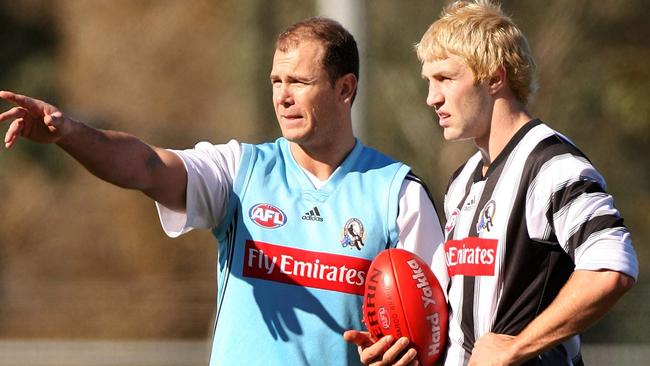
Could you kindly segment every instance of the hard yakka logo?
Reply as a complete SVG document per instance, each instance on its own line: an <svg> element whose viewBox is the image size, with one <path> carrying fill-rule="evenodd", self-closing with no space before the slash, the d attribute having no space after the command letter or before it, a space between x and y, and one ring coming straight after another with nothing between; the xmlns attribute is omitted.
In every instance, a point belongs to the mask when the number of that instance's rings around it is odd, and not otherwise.
<svg viewBox="0 0 650 366"><path fill-rule="evenodd" d="M407 263L412 271L412 280L416 283L416 287L422 292L421 296L422 304L425 309L428 328L431 333L431 343L427 344L428 355L432 356L440 353L441 349L441 340L440 319L439 314L435 306L437 305L435 300L433 291L425 275L423 270L415 259L407 261Z"/></svg>
<svg viewBox="0 0 650 366"><path fill-rule="evenodd" d="M363 295L366 276L371 262L367 259L312 251L276 245L257 241L246 240L243 267L243 276L279 282L306 287L316 288L353 294Z"/></svg>
<svg viewBox="0 0 650 366"><path fill-rule="evenodd" d="M452 276L456 275L479 276L490 276L494 275L495 264L498 240L473 237L470 237L459 240L449 240L444 243L445 253L445 258L449 275Z"/></svg>

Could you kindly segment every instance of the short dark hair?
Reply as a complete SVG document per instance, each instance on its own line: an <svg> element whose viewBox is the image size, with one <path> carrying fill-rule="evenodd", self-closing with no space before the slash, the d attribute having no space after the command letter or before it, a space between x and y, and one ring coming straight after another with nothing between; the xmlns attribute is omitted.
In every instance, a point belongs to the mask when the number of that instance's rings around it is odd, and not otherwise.
<svg viewBox="0 0 650 366"><path fill-rule="evenodd" d="M331 19L323 17L313 17L308 19L295 23L278 36L276 43L276 49L283 52L298 46L301 41L306 40L314 40L323 45L325 52L322 63L328 74L332 85L341 77L347 74L351 73L359 80L359 55L357 45L353 36L339 23ZM356 89L352 99L356 96Z"/></svg>

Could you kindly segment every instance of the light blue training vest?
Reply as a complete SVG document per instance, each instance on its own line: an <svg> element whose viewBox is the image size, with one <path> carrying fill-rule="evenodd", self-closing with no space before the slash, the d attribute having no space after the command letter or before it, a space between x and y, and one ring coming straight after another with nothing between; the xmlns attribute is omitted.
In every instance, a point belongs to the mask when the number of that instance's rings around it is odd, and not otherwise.
<svg viewBox="0 0 650 366"><path fill-rule="evenodd" d="M358 142L326 185L317 190L292 157L287 140L281 138L272 143L257 145L243 144L241 164L230 197L228 212L222 224L212 231L219 243L217 312L210 365L359 365L357 349L343 341L342 334L346 329L365 329L361 322L363 286L368 264L382 249L395 246L398 240L397 218L399 193L403 180L410 168Z"/></svg>

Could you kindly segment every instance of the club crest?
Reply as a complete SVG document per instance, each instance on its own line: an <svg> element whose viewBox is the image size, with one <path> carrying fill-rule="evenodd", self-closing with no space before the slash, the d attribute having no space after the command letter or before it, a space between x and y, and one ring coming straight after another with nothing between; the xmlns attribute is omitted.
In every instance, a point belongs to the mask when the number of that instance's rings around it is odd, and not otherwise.
<svg viewBox="0 0 650 366"><path fill-rule="evenodd" d="M486 203L480 213L478 221L476 226L477 234L479 234L482 232L488 232L492 229L493 225L496 208L496 204L494 200L490 200L490 201Z"/></svg>
<svg viewBox="0 0 650 366"><path fill-rule="evenodd" d="M344 247L358 248L359 252L364 245L365 233L364 227L362 223L359 219L355 218L350 218L345 224L343 230L343 237L340 244Z"/></svg>

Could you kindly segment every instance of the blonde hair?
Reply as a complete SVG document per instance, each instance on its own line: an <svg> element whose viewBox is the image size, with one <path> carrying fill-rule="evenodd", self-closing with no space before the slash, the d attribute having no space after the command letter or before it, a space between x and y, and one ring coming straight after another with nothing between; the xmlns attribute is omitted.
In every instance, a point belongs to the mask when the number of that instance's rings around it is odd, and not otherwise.
<svg viewBox="0 0 650 366"><path fill-rule="evenodd" d="M475 82L487 81L501 65L505 68L509 86L518 100L526 105L537 88L535 76L535 64L526 38L513 21L502 12L500 6L488 0L477 0L473 2L463 1L453 2L444 8L439 19L432 24L416 46L417 55L421 62L433 61L446 58L451 54L461 57L474 74Z"/></svg>

